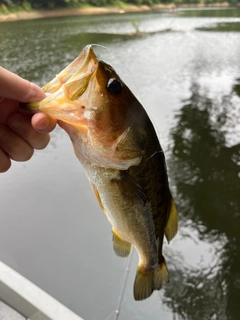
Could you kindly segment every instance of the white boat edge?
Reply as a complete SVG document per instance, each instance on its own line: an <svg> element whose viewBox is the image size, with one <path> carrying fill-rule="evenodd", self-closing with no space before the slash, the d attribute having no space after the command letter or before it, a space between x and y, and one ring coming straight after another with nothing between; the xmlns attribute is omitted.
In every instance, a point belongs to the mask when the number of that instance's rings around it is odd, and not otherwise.
<svg viewBox="0 0 240 320"><path fill-rule="evenodd" d="M2 262L0 260L0 300L11 307L27 319L30 320L84 320L69 309L44 291L18 273Z"/></svg>

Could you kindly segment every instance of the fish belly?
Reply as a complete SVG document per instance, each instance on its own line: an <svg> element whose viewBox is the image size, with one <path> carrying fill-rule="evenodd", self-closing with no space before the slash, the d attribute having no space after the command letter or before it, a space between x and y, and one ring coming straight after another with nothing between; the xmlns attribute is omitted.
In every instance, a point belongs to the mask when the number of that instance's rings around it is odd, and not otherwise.
<svg viewBox="0 0 240 320"><path fill-rule="evenodd" d="M144 204L143 201L136 190L134 190L134 186L131 180L124 174L116 170L104 170L101 168L98 170L90 174L91 183L95 186L99 195L100 205L105 213L112 227L113 232L121 239L129 243L135 247L139 255L139 262L145 269L149 269L156 265L158 260L158 256L154 224L151 211L151 205L149 202Z"/></svg>
<svg viewBox="0 0 240 320"><path fill-rule="evenodd" d="M130 252L132 244L136 249L139 256L139 260L138 267L134 284L134 296L135 300L143 300L150 296L154 290L160 290L163 284L168 282L168 273L164 258L161 253L161 263L159 260L159 255L158 250L163 250L158 246L155 231L155 227L151 210L151 203L145 201L138 186L133 184L133 180L124 173L118 170L98 168L92 170L87 170L87 174L100 205L112 226L113 236L113 247L116 254L123 257L127 256Z"/></svg>

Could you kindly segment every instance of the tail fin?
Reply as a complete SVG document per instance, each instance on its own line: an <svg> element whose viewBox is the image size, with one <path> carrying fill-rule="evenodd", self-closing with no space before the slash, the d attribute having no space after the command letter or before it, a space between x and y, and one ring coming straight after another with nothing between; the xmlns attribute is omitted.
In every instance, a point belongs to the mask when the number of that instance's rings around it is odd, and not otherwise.
<svg viewBox="0 0 240 320"><path fill-rule="evenodd" d="M151 295L154 290L160 290L165 283L166 285L169 281L169 277L167 267L164 259L163 257L163 261L158 266L156 269L149 271L145 271L138 267L137 272L135 279L134 286L134 299L138 301L139 300L143 300L147 298Z"/></svg>

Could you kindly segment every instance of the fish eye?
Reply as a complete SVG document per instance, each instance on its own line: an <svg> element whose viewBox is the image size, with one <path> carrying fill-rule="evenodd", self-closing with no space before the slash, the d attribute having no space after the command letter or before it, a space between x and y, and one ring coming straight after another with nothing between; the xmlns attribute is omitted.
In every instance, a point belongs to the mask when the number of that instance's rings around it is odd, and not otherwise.
<svg viewBox="0 0 240 320"><path fill-rule="evenodd" d="M120 81L114 78L110 78L107 84L107 88L108 92L112 95L117 95L121 93L122 91L122 85Z"/></svg>

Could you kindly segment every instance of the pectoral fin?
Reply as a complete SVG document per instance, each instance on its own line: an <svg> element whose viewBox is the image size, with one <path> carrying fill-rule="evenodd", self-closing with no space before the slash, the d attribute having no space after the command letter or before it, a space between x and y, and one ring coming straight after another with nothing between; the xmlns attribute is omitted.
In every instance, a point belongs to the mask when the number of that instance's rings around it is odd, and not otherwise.
<svg viewBox="0 0 240 320"><path fill-rule="evenodd" d="M116 254L117 255L121 257L126 257L130 254L131 250L131 244L128 242L124 240L113 230L112 229L113 237L113 248Z"/></svg>
<svg viewBox="0 0 240 320"><path fill-rule="evenodd" d="M112 183L117 183L118 185L119 191L120 189L121 194L126 194L127 191L127 198L131 198L131 201L136 201L141 204L144 205L148 202L148 199L146 194L144 190L141 185L136 182L132 176L127 172L122 171L121 178L118 180L112 180Z"/></svg>
<svg viewBox="0 0 240 320"><path fill-rule="evenodd" d="M118 139L116 142L116 154L117 154L119 158L129 159L138 159L139 164L146 149L146 147L147 135L145 130L141 128L137 127L137 128L128 127L125 131Z"/></svg>
<svg viewBox="0 0 240 320"><path fill-rule="evenodd" d="M165 228L164 232L166 237L169 243L172 239L173 239L177 232L178 226L178 220L177 211L173 199L171 202L171 208L169 216L166 227Z"/></svg>

